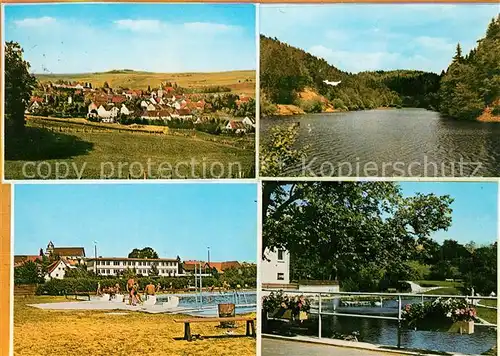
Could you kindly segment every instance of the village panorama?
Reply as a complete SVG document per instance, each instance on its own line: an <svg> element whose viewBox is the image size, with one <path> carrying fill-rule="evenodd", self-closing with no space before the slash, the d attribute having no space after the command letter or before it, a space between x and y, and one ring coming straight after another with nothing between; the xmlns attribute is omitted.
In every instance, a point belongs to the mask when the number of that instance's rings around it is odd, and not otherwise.
<svg viewBox="0 0 500 356"><path fill-rule="evenodd" d="M221 77L225 85L184 86L179 82L167 79L161 81L162 75L123 70L91 75L97 79L83 80L59 79L60 75L37 78L25 110L26 129L32 143L43 144L35 150L51 159L54 148L64 150L68 144L71 149L90 157L91 161L85 161L91 175L83 178L182 178L207 178L214 177L236 178L253 176L255 128L254 71L247 71L207 74L209 78ZM8 178L47 178L55 174L55 178L72 178L70 170L59 162L58 168L65 167L57 172L51 164L20 166L25 160L19 159L26 151L26 146L19 152L14 151L20 143L16 136L12 145L7 146L7 161L6 170ZM137 159L128 160L131 167L123 166L116 170L114 153L119 157L135 145ZM107 77L124 82L152 77L154 84L143 87L114 84L112 80L106 81ZM204 77L202 73L179 74L180 79ZM105 158L92 152L103 144ZM147 157L149 165L163 165L156 170L145 170ZM94 161L94 157L101 162L100 168ZM164 158L152 159L164 153ZM236 168L231 173L232 161ZM170 168L165 171L165 161ZM193 166L188 166L187 161L193 162ZM165 74L165 78L177 76ZM153 153L146 148L151 146ZM46 149L50 152L39 152ZM103 77L102 83L97 81Z"/></svg>
<svg viewBox="0 0 500 356"><path fill-rule="evenodd" d="M6 180L49 179L214 179L255 178L255 119L256 73L255 6L251 4L219 6L200 4L83 4L20 6L5 6L3 46L5 66L4 118L5 130L4 172ZM108 44L99 55L95 55L95 47L87 38L99 38L99 42ZM146 57L141 53L155 53ZM136 14L149 14L142 18Z"/></svg>

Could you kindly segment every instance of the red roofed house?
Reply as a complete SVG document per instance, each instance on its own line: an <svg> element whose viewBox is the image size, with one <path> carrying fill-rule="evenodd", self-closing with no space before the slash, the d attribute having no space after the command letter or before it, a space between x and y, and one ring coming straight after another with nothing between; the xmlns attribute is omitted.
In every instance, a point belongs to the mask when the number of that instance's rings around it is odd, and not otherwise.
<svg viewBox="0 0 500 356"><path fill-rule="evenodd" d="M55 279L63 279L68 269L72 269L76 268L76 266L69 263L64 259L60 259L60 260L54 262L48 266L48 270L46 276L45 274L45 278L46 280Z"/></svg>
<svg viewBox="0 0 500 356"><path fill-rule="evenodd" d="M244 133L246 132L246 128L242 121L240 121L230 120L226 126L225 128L228 130L233 131L236 133Z"/></svg>
<svg viewBox="0 0 500 356"><path fill-rule="evenodd" d="M32 262L38 262L42 260L42 257L38 255L15 255L14 258L14 268L22 265L27 262L31 261Z"/></svg>
<svg viewBox="0 0 500 356"><path fill-rule="evenodd" d="M116 104L120 104L126 101L126 97L117 95L113 95L115 96L112 96L111 101L112 103Z"/></svg>

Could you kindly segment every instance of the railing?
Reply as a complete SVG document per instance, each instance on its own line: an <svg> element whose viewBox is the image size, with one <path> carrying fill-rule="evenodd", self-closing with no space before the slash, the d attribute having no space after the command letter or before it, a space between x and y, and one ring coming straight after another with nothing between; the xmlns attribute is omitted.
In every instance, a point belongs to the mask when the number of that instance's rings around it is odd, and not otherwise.
<svg viewBox="0 0 500 356"><path fill-rule="evenodd" d="M472 296L452 295L412 294L414 293L379 293L357 292L319 292L303 290L283 290L283 294L295 294L307 296L313 295L317 297L319 303L318 307L318 311L312 311L309 313L318 315L318 337L322 339L322 316L337 316L361 318L379 319L386 320L397 321L398 325L397 332L397 347L401 348L401 334L402 312L402 297L411 298L421 298L421 303L424 303L424 299L435 299L442 298L446 299L451 298L455 299L478 300L497 300L497 297ZM337 296L347 296L362 296L385 297L397 297L398 301L398 310L397 317L392 316L372 315L348 313L342 313L336 312L335 307L333 312L326 312L322 310L322 297L326 296L330 298ZM497 324L481 324L474 324L477 326L491 327L496 328ZM262 292L274 292L279 291L276 289L263 288ZM489 307L495 309L495 307Z"/></svg>

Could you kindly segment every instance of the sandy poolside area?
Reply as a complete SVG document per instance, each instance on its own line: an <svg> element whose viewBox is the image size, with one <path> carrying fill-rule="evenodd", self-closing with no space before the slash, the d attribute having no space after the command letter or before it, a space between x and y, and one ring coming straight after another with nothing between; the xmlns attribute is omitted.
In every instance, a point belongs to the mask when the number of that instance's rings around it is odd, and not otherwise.
<svg viewBox="0 0 500 356"><path fill-rule="evenodd" d="M234 337L210 338L210 336L227 336L227 329L219 328L217 323L200 323L191 325L191 334L200 334L208 338L190 342L175 339L183 336L183 324L174 323L173 319L183 318L181 314L154 314L125 310L114 311L110 310L45 310L28 306L32 304L59 302L68 302L64 297L15 297L14 302L14 355L125 355L149 353L156 355L227 355L252 356L256 354L256 339L248 337ZM233 329L234 335L245 335L245 322L240 322L237 329Z"/></svg>

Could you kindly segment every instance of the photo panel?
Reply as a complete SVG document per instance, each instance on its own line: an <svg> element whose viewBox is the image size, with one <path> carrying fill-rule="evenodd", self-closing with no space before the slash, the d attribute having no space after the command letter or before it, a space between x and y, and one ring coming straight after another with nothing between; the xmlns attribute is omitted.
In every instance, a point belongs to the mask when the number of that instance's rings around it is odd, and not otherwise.
<svg viewBox="0 0 500 356"><path fill-rule="evenodd" d="M14 191L13 284L13 342L15 355L51 354L66 354L69 349L76 354L102 355L152 352L159 355L233 355L236 347L241 355L256 355L257 253L257 183L95 184L17 184Z"/></svg>
<svg viewBox="0 0 500 356"><path fill-rule="evenodd" d="M256 75L255 4L88 4L84 3L56 4L4 4L5 96L5 180L47 179L190 179L255 178L255 113Z"/></svg>
<svg viewBox="0 0 500 356"><path fill-rule="evenodd" d="M349 346L366 351L353 351L353 355L364 355L375 351L432 353L479 355L497 354L497 249L499 214L498 182L390 182L379 181L333 182L308 180L291 182L277 181L264 181L262 191L262 244L259 271L260 280L261 356L343 354Z"/></svg>
<svg viewBox="0 0 500 356"><path fill-rule="evenodd" d="M498 78L500 67L500 20L498 4L262 4L259 11L260 27L260 176L265 177L477 177L500 177L500 82Z"/></svg>

